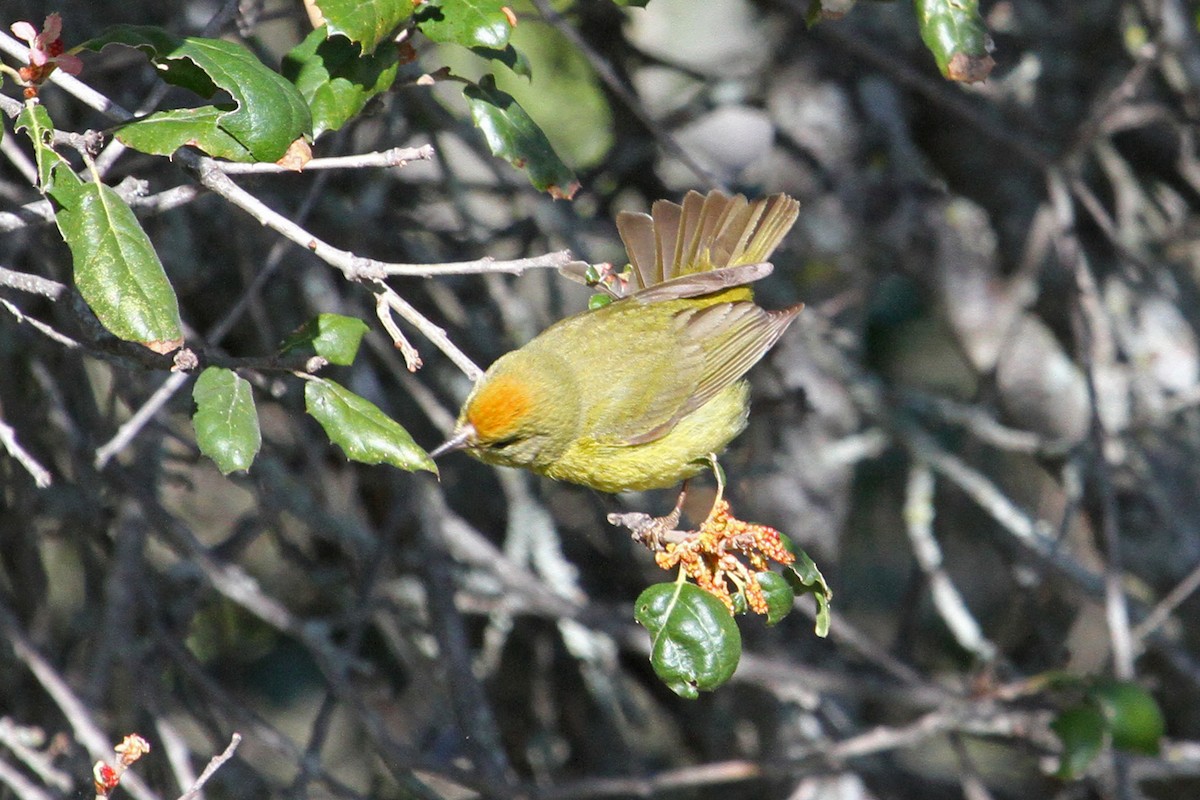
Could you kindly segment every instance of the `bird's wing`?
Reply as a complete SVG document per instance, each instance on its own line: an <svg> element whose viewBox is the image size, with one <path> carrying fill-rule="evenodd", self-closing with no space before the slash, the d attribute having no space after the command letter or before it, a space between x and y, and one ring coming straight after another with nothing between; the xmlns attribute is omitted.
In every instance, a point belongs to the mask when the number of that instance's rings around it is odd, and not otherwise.
<svg viewBox="0 0 1200 800"><path fill-rule="evenodd" d="M680 333L681 351L697 352L701 354L699 375L693 390L683 398L669 418L627 439L629 445L655 440L669 431L686 415L699 408L744 375L782 335L804 304L780 311L768 311L750 302L719 303L700 309L688 309L678 315L675 322Z"/></svg>

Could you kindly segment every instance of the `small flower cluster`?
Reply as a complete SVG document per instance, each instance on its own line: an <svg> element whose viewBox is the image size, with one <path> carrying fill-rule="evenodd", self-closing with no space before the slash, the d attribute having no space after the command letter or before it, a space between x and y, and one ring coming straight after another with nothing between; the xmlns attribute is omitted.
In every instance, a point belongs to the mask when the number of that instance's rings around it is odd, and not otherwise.
<svg viewBox="0 0 1200 800"><path fill-rule="evenodd" d="M28 64L18 69L18 76L25 88L24 93L27 100L36 97L38 88L57 67L68 74L77 75L82 71L82 62L75 55L67 53L61 39L62 22L59 14L53 13L46 17L41 33L28 21L20 21L11 25L11 32L18 38L29 44Z"/></svg>
<svg viewBox="0 0 1200 800"><path fill-rule="evenodd" d="M670 569L678 565L702 588L720 599L733 612L734 606L729 584L733 584L739 594L743 595L748 608L756 613L767 614L767 603L755 573L767 570L771 561L786 565L791 564L795 558L786 548L778 531L768 526L743 521L732 516L729 503L722 499L717 501L708 517L695 534L679 542L667 542L662 550L654 555L656 562L662 569ZM749 563L749 567L734 554L741 553Z"/></svg>
<svg viewBox="0 0 1200 800"><path fill-rule="evenodd" d="M657 565L665 570L678 566L701 588L719 598L731 612L735 613L734 594L742 595L749 609L762 615L768 612L767 602L755 573L767 571L771 562L789 566L796 558L786 547L779 531L768 526L743 521L732 516L729 503L722 498L717 500L705 521L696 531L682 531L673 529L681 517L682 495L679 503L668 517L655 518L639 513L609 515L609 522L632 529L634 539L653 551ZM738 554L745 558L749 565L739 558Z"/></svg>
<svg viewBox="0 0 1200 800"><path fill-rule="evenodd" d="M144 738L137 734L130 734L125 737L121 743L115 746L114 750L117 756L117 764L111 765L99 760L95 765L93 771L95 789L97 798L107 798L118 785L125 770L137 761L150 750L150 745Z"/></svg>

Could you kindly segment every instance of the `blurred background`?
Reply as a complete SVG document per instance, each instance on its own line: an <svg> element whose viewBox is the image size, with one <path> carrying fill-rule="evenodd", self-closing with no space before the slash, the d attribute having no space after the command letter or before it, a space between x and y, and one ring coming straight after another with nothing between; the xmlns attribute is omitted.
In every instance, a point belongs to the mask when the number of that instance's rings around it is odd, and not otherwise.
<svg viewBox="0 0 1200 800"><path fill-rule="evenodd" d="M674 697L649 670L647 635L632 622L633 599L649 584L671 579L604 516L613 510L669 511L674 493L612 497L447 456L432 477L350 463L304 412L301 380L249 370L263 424L264 448L250 473L223 477L194 444L190 382L165 388L169 374L63 345L28 320L61 327L78 308L0 285L0 433L14 438L54 476L45 489L11 456L0 461L0 794L35 800L87 792L91 763L125 733L139 731L156 749L134 769L146 785L121 786L140 800L179 795L237 730L245 740L204 790L213 797L431 797L962 798L1173 798L1200 795L1200 603L1200 371L1196 340L1200 271L1200 48L1195 4L1174 0L984 3L997 66L986 83L947 83L922 44L911 5L867 2L809 28L802 0L653 0L642 10L599 0L516 5L514 44L530 58L532 81L497 69L498 82L530 112L583 185L573 201L552 200L487 150L455 88L417 86L420 74L443 64L474 78L491 67L466 51L415 40L418 58L360 120L315 142L318 157L432 144L436 159L394 168L237 177L240 186L335 246L385 261L425 263L532 256L568 247L579 259L625 263L613 216L695 188L795 195L802 213L756 296L765 307L809 306L753 374L752 423L723 459L739 515L783 530L815 559L834 589L832 635L813 636L811 600L776 627L742 617L745 656L732 683L694 702ZM361 316L373 327L355 364L326 373L379 405L429 448L442 440L470 383L429 341L412 334L425 366L410 374L376 319L371 293L203 189L142 219L178 292L189 341L260 357L317 311ZM547 270L389 282L481 366L586 304L588 291ZM117 22L239 39L271 67L312 29L299 2L6 1L3 25L62 12L67 47ZM1099 679L1132 680L1162 707L1167 735L1159 756L1112 749L1111 730L1096 728L1098 758L1075 780L1056 779L1061 742L1049 726ZM0 267L70 282L69 254L51 223L24 217L0 232ZM141 109L158 81L141 55L115 48L84 56L83 80L127 109ZM7 124L0 145L0 213L40 200L19 166L28 146ZM173 162L125 151L108 176L146 181L151 194L198 184ZM61 129L81 132L111 123L50 86L41 95ZM140 410L158 409L102 468L95 457ZM712 498L707 483L692 493L699 510Z"/></svg>

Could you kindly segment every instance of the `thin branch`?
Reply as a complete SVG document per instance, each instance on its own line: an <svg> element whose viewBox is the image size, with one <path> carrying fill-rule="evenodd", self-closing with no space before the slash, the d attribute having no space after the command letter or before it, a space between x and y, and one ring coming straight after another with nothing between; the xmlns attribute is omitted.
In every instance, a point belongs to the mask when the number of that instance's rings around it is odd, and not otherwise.
<svg viewBox="0 0 1200 800"><path fill-rule="evenodd" d="M0 419L0 446L24 468L33 478L37 488L48 488L52 483L52 477L49 471L44 467L30 454L18 442L15 430Z"/></svg>
<svg viewBox="0 0 1200 800"><path fill-rule="evenodd" d="M918 460L910 467L906 492L906 500L903 513L912 550L918 564L927 577L934 606L944 622L962 647L984 662L992 662L997 657L997 647L984 636L982 630L944 568L941 549L932 531L934 483L933 471L927 463Z"/></svg>
<svg viewBox="0 0 1200 800"><path fill-rule="evenodd" d="M192 377L187 373L177 372L168 377L151 396L126 422L121 425L111 439L96 450L94 464L97 470L103 470L111 459L124 448L173 396L176 391Z"/></svg>
<svg viewBox="0 0 1200 800"><path fill-rule="evenodd" d="M36 275L18 272L0 266L0 287L6 287L28 293L41 295L56 301L67 288L65 284Z"/></svg>
<svg viewBox="0 0 1200 800"><path fill-rule="evenodd" d="M198 797L203 787L208 781L234 754L241 742L242 738L240 734L236 732L232 734L230 742L222 753L212 758L194 784L177 799L180 800L193 800Z"/></svg>
<svg viewBox="0 0 1200 800"><path fill-rule="evenodd" d="M43 782L62 793L67 793L73 788L74 782L70 775L54 766L51 754L35 749L43 745L45 733L40 729L17 725L11 718L0 718L0 742L6 747Z"/></svg>
<svg viewBox="0 0 1200 800"><path fill-rule="evenodd" d="M382 281L377 281L377 295L390 309L395 311L418 330L446 355L472 382L476 382L483 374L483 370L479 367L451 341L444 330L433 323ZM413 371L413 361L406 355L406 361L409 365L409 370Z"/></svg>
<svg viewBox="0 0 1200 800"><path fill-rule="evenodd" d="M7 608L0 608L0 629L17 657L29 670L69 723L77 739L89 753L93 759L104 760L111 757L112 748L107 736L92 717L86 704L75 693L55 668L42 656L28 639ZM137 800L162 800L136 774L130 773L124 776L122 784Z"/></svg>
<svg viewBox="0 0 1200 800"><path fill-rule="evenodd" d="M269 174L307 172L318 170L376 168L402 167L413 161L433 160L435 153L431 144L418 147L397 147L382 151L346 156L315 158L307 162L298 170L280 166L273 163L222 163L222 170L227 174Z"/></svg>

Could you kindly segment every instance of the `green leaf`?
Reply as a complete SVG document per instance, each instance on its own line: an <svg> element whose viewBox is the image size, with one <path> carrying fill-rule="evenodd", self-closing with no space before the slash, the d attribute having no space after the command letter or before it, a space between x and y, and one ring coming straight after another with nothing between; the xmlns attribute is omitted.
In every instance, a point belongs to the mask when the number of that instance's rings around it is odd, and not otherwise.
<svg viewBox="0 0 1200 800"><path fill-rule="evenodd" d="M202 372L193 389L193 396L197 409L192 419L198 444L202 452L214 461L223 474L249 469L261 446L262 441L258 418L250 384L230 370L217 367L208 367Z"/></svg>
<svg viewBox="0 0 1200 800"><path fill-rule="evenodd" d="M306 411L319 422L332 442L340 446L351 460L369 464L387 463L409 472L421 469L437 473L436 465L424 450L416 444L406 430L385 414L376 406L333 381L325 379L316 379L305 382Z"/></svg>
<svg viewBox="0 0 1200 800"><path fill-rule="evenodd" d="M533 185L540 191L547 191L552 197L570 199L578 189L579 185L570 169L560 160L542 131L512 96L498 89L492 76L487 75L476 85L469 85L464 90L474 124L481 130L493 154L506 160L517 168L525 168Z"/></svg>
<svg viewBox="0 0 1200 800"><path fill-rule="evenodd" d="M795 598L795 593L791 586L785 578L777 573L767 571L757 573L757 578L762 589L768 606L767 625L775 625L791 612Z"/></svg>
<svg viewBox="0 0 1200 800"><path fill-rule="evenodd" d="M966 82L983 81L995 65L990 53L991 40L978 8L978 0L916 0L916 8L922 40L933 55L943 76L951 80Z"/></svg>
<svg viewBox="0 0 1200 800"><path fill-rule="evenodd" d="M1103 746L1104 737L1106 730L1105 720L1100 710L1090 702L1066 708L1049 726L1062 742L1063 750L1057 775L1064 780L1071 780L1084 774Z"/></svg>
<svg viewBox="0 0 1200 800"><path fill-rule="evenodd" d="M363 336L369 329L365 322L357 318L330 313L323 313L311 319L287 337L281 345L281 352L287 353L303 347L311 348L313 352L323 357L331 364L346 365L353 363Z"/></svg>
<svg viewBox="0 0 1200 800"><path fill-rule="evenodd" d="M677 582L654 585L642 592L635 604L635 619L651 633L651 664L657 676L675 693L686 698L696 698L699 691L712 690L727 682L736 669L741 653L740 633L733 618L720 600L690 583Z"/></svg>
<svg viewBox="0 0 1200 800"><path fill-rule="evenodd" d="M52 147L54 127L48 112L43 105L27 103L16 118L13 129L19 132L24 131L33 143L40 184L44 193L50 186L54 167L60 165L69 167L66 162ZM74 182L79 182L77 177Z"/></svg>
<svg viewBox="0 0 1200 800"><path fill-rule="evenodd" d="M509 21L502 9L506 4L504 0L430 0L421 4L414 16L421 32L432 41L440 43L454 43L470 48L480 47L501 50L508 45L511 29Z"/></svg>
<svg viewBox="0 0 1200 800"><path fill-rule="evenodd" d="M192 145L211 156L241 162L251 162L255 160L254 155L242 143L221 127L221 122L228 112L215 106L199 107L155 112L133 124L126 125L117 130L116 137L127 146L146 153L169 156L182 146Z"/></svg>
<svg viewBox="0 0 1200 800"><path fill-rule="evenodd" d="M1160 748L1161 740L1165 732L1165 723L1161 709L1152 696L1136 683L1112 680L1099 683L1090 692L1105 714L1112 737L1113 746L1125 750L1147 755L1158 755Z"/></svg>
<svg viewBox="0 0 1200 800"><path fill-rule="evenodd" d="M69 169L54 170L55 177L49 193L56 204L56 223L72 253L75 283L84 299L105 328L119 338L140 343L158 353L168 353L178 348L183 342L182 326L176 296L153 246L128 205L107 185L64 178Z"/></svg>
<svg viewBox="0 0 1200 800"><path fill-rule="evenodd" d="M820 571L807 553L797 547L786 537L782 537L785 545L797 558L784 572L784 577L789 583L797 595L812 594L816 603L815 634L823 638L828 635L831 622L831 606L832 592Z"/></svg>
<svg viewBox="0 0 1200 800"><path fill-rule="evenodd" d="M178 126L190 120L194 127L191 137L198 146L215 138L214 127L240 144L247 154L237 160L274 162L283 156L292 142L301 137L311 135L312 121L307 104L296 88L281 75L267 68L246 48L234 42L196 37L179 39L153 26L122 25L111 28L104 34L85 43L82 47L98 51L110 44L119 44L136 48L149 57L167 83L186 88L208 99L222 89L235 101L232 107L217 105L195 110L192 119L180 113L166 119L175 127L163 127L164 120L157 115L124 124L118 136L126 135L130 129L146 125L165 132L159 147L166 147L180 137Z"/></svg>
<svg viewBox="0 0 1200 800"><path fill-rule="evenodd" d="M637 7L642 8L648 5L649 0L614 0L614 3L619 6L628 7Z"/></svg>
<svg viewBox="0 0 1200 800"><path fill-rule="evenodd" d="M331 34L340 34L362 46L362 52L368 56L403 22L413 15L414 0L316 0L315 4L322 13Z"/></svg>
<svg viewBox="0 0 1200 800"><path fill-rule="evenodd" d="M373 97L388 90L394 83L399 67L398 53L395 47L385 48L372 55L362 56L358 48L344 36L326 37L326 28L318 28L286 55L282 65L282 73L293 82L308 104L312 116L314 138L327 130L336 130L358 114Z"/></svg>

